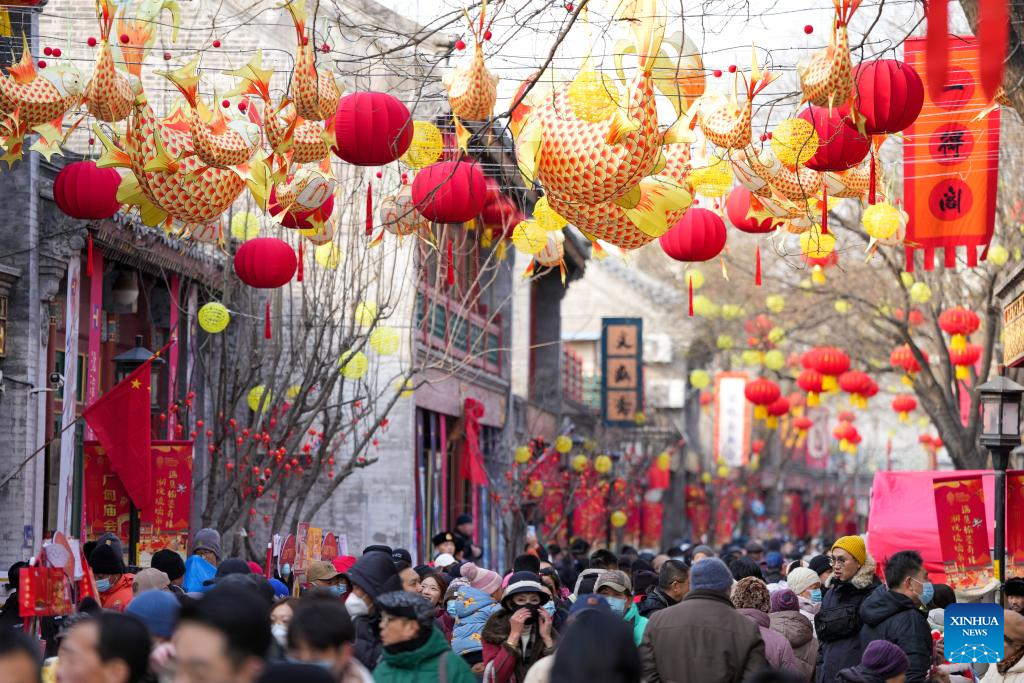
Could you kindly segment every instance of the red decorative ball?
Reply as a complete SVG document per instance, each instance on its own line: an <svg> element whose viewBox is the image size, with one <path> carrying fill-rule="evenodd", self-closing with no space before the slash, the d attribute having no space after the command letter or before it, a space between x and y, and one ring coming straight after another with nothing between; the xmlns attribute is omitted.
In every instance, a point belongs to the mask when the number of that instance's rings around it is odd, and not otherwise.
<svg viewBox="0 0 1024 683"><path fill-rule="evenodd" d="M45 55L50 57L53 53L53 49L48 46L43 49L44 56Z"/></svg>
<svg viewBox="0 0 1024 683"><path fill-rule="evenodd" d="M571 13L575 10L574 4L570 3L569 3L565 5L565 7L566 11Z"/></svg>
<svg viewBox="0 0 1024 683"><path fill-rule="evenodd" d="M488 30L484 32L483 36L484 40L488 40L487 41L491 40L492 36L492 31Z"/></svg>
<svg viewBox="0 0 1024 683"><path fill-rule="evenodd" d="M460 39L456 41L455 46L456 49L461 51L466 49L466 42Z"/></svg>
<svg viewBox="0 0 1024 683"><path fill-rule="evenodd" d="M47 64L45 60L39 60L38 63L38 68L43 69L47 68Z"/></svg>
<svg viewBox="0 0 1024 683"><path fill-rule="evenodd" d="M722 70L718 69L714 70L713 74L716 78L720 78L723 74Z"/></svg>
<svg viewBox="0 0 1024 683"><path fill-rule="evenodd" d="M52 53L54 57L60 58L62 55L62 50L59 48L53 48Z"/></svg>
<svg viewBox="0 0 1024 683"><path fill-rule="evenodd" d="M896 59L881 59L860 63L853 70L854 92L858 112L863 116L865 129L869 135L892 134L903 130L910 126L920 114L924 100L924 88L920 77L912 67Z"/></svg>
<svg viewBox="0 0 1024 683"><path fill-rule="evenodd" d="M819 107L810 105L797 116L813 124L819 139L819 145L816 152L805 164L810 169L821 172L829 171L834 172L844 171L857 165L866 157L870 149L870 138L861 134L837 108Z"/></svg>
<svg viewBox="0 0 1024 683"><path fill-rule="evenodd" d="M130 42L130 38L128 34L121 34L119 38L121 43L123 44L127 44Z"/></svg>
<svg viewBox="0 0 1024 683"><path fill-rule="evenodd" d="M804 29L805 34L809 34L813 33L813 26L808 24L809 25L805 25L803 31Z"/></svg>
<svg viewBox="0 0 1024 683"><path fill-rule="evenodd" d="M779 219L765 213L758 213L752 205L755 199L750 191L742 185L738 185L731 190L726 201L726 214L731 224L738 229L746 233L757 234L772 232L780 223Z"/></svg>
<svg viewBox="0 0 1024 683"><path fill-rule="evenodd" d="M242 282L252 287L266 289L278 288L288 283L295 274L297 267L297 259L295 253L289 244L280 239L267 237L249 240L240 246L234 257L234 271Z"/></svg>
<svg viewBox="0 0 1024 683"><path fill-rule="evenodd" d="M464 161L446 161L433 164L421 170L415 177L412 187L412 197L418 211L429 220L440 223L462 223L473 219L481 213L486 202L487 187L484 175L476 164Z"/></svg>
<svg viewBox="0 0 1024 683"><path fill-rule="evenodd" d="M221 104L223 108L229 108L230 106L230 102L228 99L224 99Z"/></svg>
<svg viewBox="0 0 1024 683"><path fill-rule="evenodd" d="M381 171L379 171L375 173L375 177L379 179L382 178L382 174L383 175Z"/></svg>
<svg viewBox="0 0 1024 683"><path fill-rule="evenodd" d="M734 73L738 70L737 69L736 65L730 65L728 68L729 73Z"/></svg>
<svg viewBox="0 0 1024 683"><path fill-rule="evenodd" d="M53 189L54 199L59 209L72 218L87 220L98 220L112 217L118 210L121 204L116 197L118 187L121 181L120 173L111 168L98 168L93 160L70 163L57 174Z"/></svg>
<svg viewBox="0 0 1024 683"><path fill-rule="evenodd" d="M164 52L163 55L163 59L166 61L170 61L172 58L172 54L169 52Z"/></svg>
<svg viewBox="0 0 1024 683"><path fill-rule="evenodd" d="M220 48L221 46L221 41L219 40L214 40L211 45L215 48Z"/></svg>
<svg viewBox="0 0 1024 683"><path fill-rule="evenodd" d="M380 166L394 161L407 151L411 144L414 132L410 113L404 104L390 94L378 92L358 92L344 96L339 102L335 118L335 133L337 145L332 151L343 160L358 166Z"/></svg>
<svg viewBox="0 0 1024 683"><path fill-rule="evenodd" d="M719 255L726 244L727 236L725 224L721 217L710 210L691 206L674 226L659 238L662 249L672 259L685 262L707 261Z"/></svg>
<svg viewBox="0 0 1024 683"><path fill-rule="evenodd" d="M248 106L247 101L243 100L239 102L237 106L240 112L245 113L247 110Z"/></svg>
<svg viewBox="0 0 1024 683"><path fill-rule="evenodd" d="M97 45L97 41L95 37L89 37L87 40L87 45L90 47L94 47Z"/></svg>
<svg viewBox="0 0 1024 683"><path fill-rule="evenodd" d="M326 54L330 52L331 51L331 47L328 43L324 43L321 47L320 49L322 53Z"/></svg>

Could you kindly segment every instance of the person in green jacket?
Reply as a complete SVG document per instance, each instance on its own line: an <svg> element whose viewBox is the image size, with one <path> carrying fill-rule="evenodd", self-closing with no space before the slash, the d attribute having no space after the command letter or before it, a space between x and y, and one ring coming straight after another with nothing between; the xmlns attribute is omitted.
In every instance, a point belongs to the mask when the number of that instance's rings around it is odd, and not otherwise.
<svg viewBox="0 0 1024 683"><path fill-rule="evenodd" d="M594 588L594 592L604 597L614 613L621 615L632 628L635 643L638 647L644 634L648 620L646 616L640 616L637 605L633 600L631 580L626 573L618 570L610 570L602 573L598 576Z"/></svg>
<svg viewBox="0 0 1024 683"><path fill-rule="evenodd" d="M420 595L402 591L395 591L378 596L376 604L381 614L380 631L383 650L381 661L372 673L376 683L437 683L442 680L451 683L475 683L475 679L468 665L452 651L448 642L440 630L435 627L435 608Z"/></svg>

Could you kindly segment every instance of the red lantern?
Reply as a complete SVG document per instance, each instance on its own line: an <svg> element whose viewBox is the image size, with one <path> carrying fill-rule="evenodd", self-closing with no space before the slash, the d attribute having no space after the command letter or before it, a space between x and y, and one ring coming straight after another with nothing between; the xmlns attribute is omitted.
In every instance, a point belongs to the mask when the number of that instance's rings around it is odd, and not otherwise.
<svg viewBox="0 0 1024 683"><path fill-rule="evenodd" d="M236 252L234 260L234 270L241 281L251 287L267 289L278 288L288 283L295 274L297 266L297 259L292 247L282 240L274 238L255 238L242 244Z"/></svg>
<svg viewBox="0 0 1024 683"><path fill-rule="evenodd" d="M814 424L811 418L805 416L801 416L794 419L793 424L794 428L802 435L812 428Z"/></svg>
<svg viewBox="0 0 1024 683"><path fill-rule="evenodd" d="M820 347L812 358L813 368L823 375L823 391L834 391L838 388L837 377L847 371L850 365L849 357L840 349L832 347Z"/></svg>
<svg viewBox="0 0 1024 683"><path fill-rule="evenodd" d="M707 261L720 254L726 243L727 235L724 222L720 216L710 210L698 207L690 207L675 225L659 238L659 242L664 252L671 258L678 261L689 262Z"/></svg>
<svg viewBox="0 0 1024 683"><path fill-rule="evenodd" d="M69 164L58 173L53 186L53 194L55 202L60 210L72 218L87 220L98 220L112 217L119 209L121 205L116 196L121 179L120 174L113 168L99 168L94 161L82 161Z"/></svg>
<svg viewBox="0 0 1024 683"><path fill-rule="evenodd" d="M428 220L440 223L462 223L473 219L481 213L486 203L487 195L487 186L484 174L476 164L465 161L442 161L428 166L417 173L412 186L412 197L417 209Z"/></svg>
<svg viewBox="0 0 1024 683"><path fill-rule="evenodd" d="M951 362L955 367L955 377L959 380L965 380L969 379L970 368L976 365L980 359L982 351L982 346L975 344L967 344L964 349L957 349L950 347L948 350Z"/></svg>
<svg viewBox="0 0 1024 683"><path fill-rule="evenodd" d="M817 132L819 143L816 153L804 164L810 169L823 172L828 171L835 172L844 171L858 165L867 155L870 148L870 139L848 124L850 120L840 112L838 108L818 107L811 105L799 113L798 117L811 123Z"/></svg>
<svg viewBox="0 0 1024 683"><path fill-rule="evenodd" d="M902 394L895 397L891 404L893 411L898 413L900 421L905 422L909 421L909 413L915 410L917 406L917 402L915 398L908 394Z"/></svg>
<svg viewBox="0 0 1024 683"><path fill-rule="evenodd" d="M780 397L767 406L767 414L766 425L768 429L777 429L779 418L788 414L790 409L790 403L787 397Z"/></svg>
<svg viewBox="0 0 1024 683"><path fill-rule="evenodd" d="M965 308L959 306L942 312L937 320L941 329L952 336L951 348L961 350L966 349L967 337L977 331L980 326L980 319L975 313Z"/></svg>
<svg viewBox="0 0 1024 683"><path fill-rule="evenodd" d="M745 386L744 394L747 400L755 405L755 410L754 415L755 419L764 419L768 417L768 406L780 398L781 391L778 385L774 382L765 378L758 378L748 382Z"/></svg>
<svg viewBox="0 0 1024 683"><path fill-rule="evenodd" d="M752 234L759 234L771 232L777 228L780 223L779 219L760 209L760 202L746 187L739 185L731 190L726 201L726 214L731 224L736 228L744 232Z"/></svg>
<svg viewBox="0 0 1024 683"><path fill-rule="evenodd" d="M861 371L848 371L839 376L838 380L840 388L845 392L850 394L850 402L854 407L867 408L867 394L870 392L873 382L867 374Z"/></svg>
<svg viewBox="0 0 1024 683"><path fill-rule="evenodd" d="M378 92L356 92L340 98L335 117L335 136L337 145L333 150L341 159L355 165L364 166L377 166L389 163L397 159L408 150L412 142L414 131L411 115L403 103L391 95Z"/></svg>
<svg viewBox="0 0 1024 683"><path fill-rule="evenodd" d="M869 135L893 134L904 130L912 124L920 114L924 100L923 84L915 69L896 59L879 59L858 64L853 70L854 90L857 110L863 119L865 132Z"/></svg>
<svg viewBox="0 0 1024 683"><path fill-rule="evenodd" d="M299 230L306 230L316 228L312 221L325 222L332 216L334 208L334 194L329 195L322 205L318 208L305 211L299 211L293 206L286 210L277 202L276 189L272 186L268 202L268 213L275 216L285 211L281 218L281 225L287 228Z"/></svg>
<svg viewBox="0 0 1024 683"><path fill-rule="evenodd" d="M497 197L488 201L484 206L480 214L480 218L485 226L497 230L501 235L509 236L516 225L525 218L514 200L505 195L499 193Z"/></svg>
<svg viewBox="0 0 1024 683"><path fill-rule="evenodd" d="M902 368L908 377L904 380L911 379L916 373L920 372L921 368L909 346L905 344L894 349L890 356L890 364L894 367ZM922 350L920 350L926 363L929 361L927 353Z"/></svg>
<svg viewBox="0 0 1024 683"><path fill-rule="evenodd" d="M856 444L860 443L861 438L857 429L851 422L841 422L833 429L833 437L840 441L840 450L844 452L856 452Z"/></svg>

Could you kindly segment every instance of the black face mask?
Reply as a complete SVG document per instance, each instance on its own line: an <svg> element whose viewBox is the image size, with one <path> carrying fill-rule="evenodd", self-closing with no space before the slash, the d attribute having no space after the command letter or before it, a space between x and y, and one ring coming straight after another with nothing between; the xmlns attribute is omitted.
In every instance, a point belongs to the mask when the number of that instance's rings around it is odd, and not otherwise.
<svg viewBox="0 0 1024 683"><path fill-rule="evenodd" d="M530 611L531 615L524 623L527 625L532 625L538 623L539 619L539 613L542 608L540 605L533 604L529 604L524 606L524 607Z"/></svg>

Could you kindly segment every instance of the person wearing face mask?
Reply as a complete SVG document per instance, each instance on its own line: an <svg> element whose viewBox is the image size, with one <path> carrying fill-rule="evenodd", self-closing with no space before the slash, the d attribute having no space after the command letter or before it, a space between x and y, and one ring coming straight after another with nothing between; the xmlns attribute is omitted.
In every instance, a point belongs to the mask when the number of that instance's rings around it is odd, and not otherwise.
<svg viewBox="0 0 1024 683"><path fill-rule="evenodd" d="M289 661L311 664L327 670L338 683L372 683L373 678L354 656L355 627L344 606L321 588L313 591L296 605L287 630L287 651Z"/></svg>
<svg viewBox="0 0 1024 683"><path fill-rule="evenodd" d="M554 652L557 634L554 630L552 617L543 606L551 600L548 591L537 574L526 571L512 573L501 600L501 607L488 618L482 633L484 666L484 679L496 683L523 683L530 668L538 661Z"/></svg>
<svg viewBox="0 0 1024 683"><path fill-rule="evenodd" d="M463 584L457 579L451 582L449 591L452 598L447 607L447 611L454 617L453 633L451 641L453 650L468 663L476 674L483 670L483 646L481 634L490 616L501 608L497 601L502 595L502 578L497 573L470 562L459 567ZM457 585L456 589L452 593L451 586Z"/></svg>
<svg viewBox="0 0 1024 683"><path fill-rule="evenodd" d="M341 598L345 597L348 592L348 584L347 577L336 569L332 563L325 561L312 561L306 572L306 579L310 589L318 588L327 590L336 597Z"/></svg>
<svg viewBox="0 0 1024 683"><path fill-rule="evenodd" d="M399 591L384 594L378 598L378 607L381 611L380 634L383 645L383 653L380 665L374 671L373 677L376 683L472 683L476 680L468 665L452 651L442 634L434 625L434 609L424 597L407 591Z"/></svg>
<svg viewBox="0 0 1024 683"><path fill-rule="evenodd" d="M633 630L635 644L639 646L648 622L647 617L641 616L636 603L632 600L632 586L628 575L621 571L615 570L605 572L598 576L594 589L595 593L604 597L614 614L621 615Z"/></svg>
<svg viewBox="0 0 1024 683"><path fill-rule="evenodd" d="M906 653L909 663L906 673L906 683L922 683L927 680L930 667L933 643L927 617L922 608L932 601L933 587L929 580L921 555L915 551L900 551L891 556L885 565L885 577L887 586L880 586L864 600L860 608L860 615L864 625L859 637L863 646L877 640L886 640L895 644Z"/></svg>
<svg viewBox="0 0 1024 683"><path fill-rule="evenodd" d="M110 544L102 543L95 547L89 557L89 564L95 576L97 589L100 594L100 602L103 608L122 612L134 596L132 586L134 579L134 574L128 573L121 558Z"/></svg>
<svg viewBox="0 0 1024 683"><path fill-rule="evenodd" d="M277 660L284 659L287 646L287 633L295 609L300 602L298 598L285 597L275 602L270 611L271 625L271 633L274 640L274 646L277 650L272 658Z"/></svg>
<svg viewBox="0 0 1024 683"><path fill-rule="evenodd" d="M797 597L799 605L799 611L813 626L814 616L820 610L822 598L822 590L819 575L810 568L799 567L790 571L787 577L787 586Z"/></svg>
<svg viewBox="0 0 1024 683"><path fill-rule="evenodd" d="M376 599L384 593L401 590L402 586L390 552L372 551L362 555L348 571L348 577L351 584L351 590L345 598L345 607L353 622L356 631L355 654L358 660L368 669L372 671L380 659L381 653L380 624L380 615L376 606Z"/></svg>

